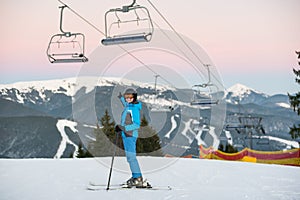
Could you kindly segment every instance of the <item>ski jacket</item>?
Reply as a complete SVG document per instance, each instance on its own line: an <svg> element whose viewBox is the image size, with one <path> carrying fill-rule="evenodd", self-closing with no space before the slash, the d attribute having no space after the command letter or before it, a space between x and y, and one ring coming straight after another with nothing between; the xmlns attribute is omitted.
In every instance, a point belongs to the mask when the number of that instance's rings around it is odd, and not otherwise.
<svg viewBox="0 0 300 200"><path fill-rule="evenodd" d="M122 131L122 136L133 137L138 137L138 130L140 127L141 118L140 118L142 106L141 102L138 101L131 103L126 102L123 96L120 99L124 107L124 109L121 116L121 125L125 127L125 131L123 133Z"/></svg>

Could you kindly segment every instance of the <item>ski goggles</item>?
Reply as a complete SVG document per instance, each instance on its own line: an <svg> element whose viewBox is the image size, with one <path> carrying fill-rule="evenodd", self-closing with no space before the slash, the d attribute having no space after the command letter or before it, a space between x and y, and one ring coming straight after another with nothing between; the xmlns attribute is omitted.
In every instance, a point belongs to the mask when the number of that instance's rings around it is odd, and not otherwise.
<svg viewBox="0 0 300 200"><path fill-rule="evenodd" d="M129 99L130 100L134 98L134 96L132 95L125 95L124 97L125 99Z"/></svg>

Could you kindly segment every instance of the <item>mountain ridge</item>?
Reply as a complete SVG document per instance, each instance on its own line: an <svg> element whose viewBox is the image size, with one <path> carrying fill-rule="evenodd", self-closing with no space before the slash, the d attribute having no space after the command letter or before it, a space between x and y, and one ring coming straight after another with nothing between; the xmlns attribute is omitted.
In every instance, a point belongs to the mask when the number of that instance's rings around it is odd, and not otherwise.
<svg viewBox="0 0 300 200"><path fill-rule="evenodd" d="M41 81L36 81L18 82L10 84L0 84L0 92L2 98L20 103L23 103L27 96L23 93L38 93L40 101L47 101L48 99L47 93L50 91L57 94L64 94L67 96L74 96L75 90L81 85L86 87L85 93L92 91L95 86L111 86L119 84L126 85L130 86L130 85L134 84L134 85L146 88L154 88L154 85L142 83L135 81L133 82L125 79L110 77L105 78L97 80L95 77L82 77L85 79L78 79L75 77L70 77L72 78L57 79ZM225 90L225 98L227 103L236 104L243 104L254 103L260 105L269 104L269 107L281 106L282 107L289 108L289 100L287 95L283 94L279 94L269 95L263 92L258 91L250 87L244 85L240 83L237 83ZM169 89L173 90L170 88L157 87L157 89L164 90ZM27 101L35 102L38 100L34 99L27 98Z"/></svg>
<svg viewBox="0 0 300 200"><path fill-rule="evenodd" d="M261 124L268 135L290 140L289 129L293 124L300 123L299 118L288 105L288 96L280 94L269 96L245 86L238 85L225 92L224 99L220 100L222 105L226 103L227 109L220 112L226 112L226 121L221 123L216 123L216 120L224 120L215 115L211 120L211 112L214 108L210 109L210 106L200 107L193 107L190 101L193 93L192 89L175 91L167 87L158 87L155 90L153 85L149 84L135 85L140 83L123 79L113 78L109 78L97 80L93 78L75 81L78 79L70 78L72 79L61 79L50 81L31 82L5 85L0 85L0 100L5 103L0 103L0 112L3 124L0 124L3 130L9 130L10 132L4 131L0 136L5 138L7 134L16 135L25 135L31 132L35 132L32 137L36 140L35 136L40 135L35 130L42 131L38 123L33 116L43 116L43 119L50 117L43 134L53 134L53 127L58 119L65 119L78 122L78 124L95 125L103 115L105 109L109 109L109 113L115 121L119 121L117 115L112 109L118 110L118 100L116 96L127 87L136 87L138 91L140 100L147 105L144 111L145 116L149 116L150 111L153 107L166 110L162 114L157 117L157 113L151 113L152 119L151 125L157 128L159 136L161 137L163 142L169 142L171 138L166 138L165 135L172 130L171 136L176 136L177 142L183 142L188 141L192 142L192 154L197 155L198 143L204 140L208 147L213 144L217 144L213 134L216 125L225 123L224 127L230 123L229 116L237 116L242 113L245 116L252 116L263 118ZM245 140L244 147L247 147L247 140L234 130L230 130L231 138L234 144L239 143L240 139ZM91 138L94 130L85 128L83 131L79 131L85 140L90 140L86 135ZM264 148L259 150L279 150L291 148L289 147L281 146L274 143L269 149ZM21 119L34 126L32 130L25 127L24 123L18 123ZM167 106L166 102L179 105L172 110ZM180 100L176 99L175 92L180 92L183 96ZM221 124L218 130L219 135L224 128ZM8 144L13 144L14 138L10 137ZM7 156L12 157L13 154L4 153L3 157ZM9 147L4 144L0 152ZM59 142L57 141L50 141L55 146ZM85 87L85 80L90 80ZM8 124L9 119L14 126ZM27 152L34 151L27 148ZM176 129L173 129L173 124L175 124ZM198 116L201 109L201 117ZM155 101L155 94L158 94L156 99ZM25 120L27 115L29 120ZM211 126L211 130L206 128ZM16 156L21 154L15 153ZM237 121L240 119L233 119ZM176 135L177 132L181 134ZM72 94L76 91L75 95Z"/></svg>

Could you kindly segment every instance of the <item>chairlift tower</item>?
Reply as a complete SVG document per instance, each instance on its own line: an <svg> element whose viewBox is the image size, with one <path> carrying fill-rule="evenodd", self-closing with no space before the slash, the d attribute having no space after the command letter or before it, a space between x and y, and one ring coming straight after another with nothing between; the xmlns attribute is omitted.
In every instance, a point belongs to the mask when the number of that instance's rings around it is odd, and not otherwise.
<svg viewBox="0 0 300 200"><path fill-rule="evenodd" d="M154 90L154 94L157 95L157 88L156 90L157 84L157 78L160 76L158 75L153 76L155 77L155 81Z"/></svg>
<svg viewBox="0 0 300 200"><path fill-rule="evenodd" d="M240 123L245 130L246 130L246 135L248 131L248 135L250 139L250 149L253 149L253 131L260 132L261 130L264 134L264 130L261 124L262 118L262 117L244 116L242 116L238 118Z"/></svg>

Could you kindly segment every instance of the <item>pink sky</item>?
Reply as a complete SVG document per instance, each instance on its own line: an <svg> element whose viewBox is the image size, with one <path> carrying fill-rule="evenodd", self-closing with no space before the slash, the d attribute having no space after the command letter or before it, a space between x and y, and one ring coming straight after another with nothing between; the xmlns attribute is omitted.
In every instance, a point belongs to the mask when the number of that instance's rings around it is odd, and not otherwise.
<svg viewBox="0 0 300 200"><path fill-rule="evenodd" d="M165 0L152 0L153 4L159 9L178 32L190 38L199 44L204 49L217 67L226 87L229 87L236 83L241 83L269 94L293 92L298 91L299 87L294 81L293 67L297 67L297 60L295 50L300 50L300 28L299 24L300 14L300 0L294 0L198 0L181 1ZM15 0L1 0L0 5L0 19L1 33L0 42L1 68L0 83L9 83L20 81L40 80L76 76L80 69L80 65L51 65L48 61L46 55L47 44L52 34L59 33L59 3L54 0L29 0L25 1ZM85 1L79 0L64 0L68 4L104 32L103 18L104 12L109 9L130 3L124 0L89 0ZM87 54L91 53L98 45L103 36L70 12L65 11L65 27L79 32L83 32L86 36ZM155 22L159 22L163 28L168 28L153 10L151 14ZM150 6L146 0L136 0L139 4Z"/></svg>

